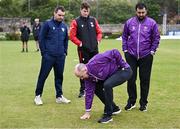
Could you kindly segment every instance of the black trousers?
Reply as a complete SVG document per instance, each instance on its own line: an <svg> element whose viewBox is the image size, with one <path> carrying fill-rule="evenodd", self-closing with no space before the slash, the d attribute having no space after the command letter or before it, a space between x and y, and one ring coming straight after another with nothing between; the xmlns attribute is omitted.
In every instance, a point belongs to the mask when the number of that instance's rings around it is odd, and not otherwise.
<svg viewBox="0 0 180 129"><path fill-rule="evenodd" d="M122 70L120 69L118 70L111 76L104 81L99 81L96 86L95 93L97 96L102 102L105 106L104 109L104 113L105 113L110 116L112 115L113 111L113 109L117 108L116 104L113 101L113 88L119 85L120 85L126 81L131 77L132 73L132 72L131 68L129 68Z"/></svg>
<svg viewBox="0 0 180 129"><path fill-rule="evenodd" d="M50 55L46 54L42 56L41 67L39 74L39 75L36 88L35 92L36 96L38 95L42 95L43 91L43 89L45 81L49 74L52 68L54 69L54 73L55 79L54 78L55 83L56 95L56 97L61 97L62 93L63 94L62 90L63 76L65 60L65 55L54 57L56 56L52 56Z"/></svg>
<svg viewBox="0 0 180 129"><path fill-rule="evenodd" d="M98 54L98 51L90 52L79 47L77 48L78 50L79 61L80 63L84 63L84 64L88 63L88 62L94 55ZM85 87L84 80L80 79L80 93L84 93Z"/></svg>
<svg viewBox="0 0 180 129"><path fill-rule="evenodd" d="M140 100L139 102L141 106L143 106L147 105L148 101L148 99L147 101L149 91L150 83L151 70L153 61L153 56L150 54L143 58L139 59L138 59L126 52L125 55L126 60L131 67L133 72L133 73L132 77L128 80L127 86L128 96L129 94L128 103L134 104L136 103L137 95L136 85L137 75L137 70L139 66L139 70L140 86Z"/></svg>

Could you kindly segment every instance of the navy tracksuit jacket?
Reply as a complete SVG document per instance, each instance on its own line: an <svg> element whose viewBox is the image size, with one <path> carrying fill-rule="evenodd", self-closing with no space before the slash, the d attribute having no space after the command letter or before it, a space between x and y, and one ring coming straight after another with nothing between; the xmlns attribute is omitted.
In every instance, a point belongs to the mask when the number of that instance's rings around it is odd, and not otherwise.
<svg viewBox="0 0 180 129"><path fill-rule="evenodd" d="M68 44L68 33L67 26L62 22L58 22L54 20L54 18L51 19L46 21L43 25L40 32L39 38L41 54L42 56L41 67L38 79L36 90L35 92L36 96L38 95L42 95L44 85L45 81L49 74L52 68L54 69L55 83L56 93L56 97L61 97L62 93L62 89L63 75L64 68L65 58L67 54Z"/></svg>

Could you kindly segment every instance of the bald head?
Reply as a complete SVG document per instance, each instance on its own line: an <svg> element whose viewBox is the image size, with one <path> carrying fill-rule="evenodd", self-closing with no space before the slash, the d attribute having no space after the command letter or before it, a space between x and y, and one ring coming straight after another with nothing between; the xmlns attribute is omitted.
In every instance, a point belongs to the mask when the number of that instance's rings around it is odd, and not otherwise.
<svg viewBox="0 0 180 129"><path fill-rule="evenodd" d="M74 70L74 74L79 78L81 79L85 79L89 77L88 76L87 71L88 71L86 65L82 63L80 63L76 65Z"/></svg>

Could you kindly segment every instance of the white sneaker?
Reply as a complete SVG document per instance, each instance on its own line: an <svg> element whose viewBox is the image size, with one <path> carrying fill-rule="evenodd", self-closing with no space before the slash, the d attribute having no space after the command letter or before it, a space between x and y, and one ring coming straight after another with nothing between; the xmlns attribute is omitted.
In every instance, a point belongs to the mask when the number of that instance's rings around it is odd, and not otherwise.
<svg viewBox="0 0 180 129"><path fill-rule="evenodd" d="M35 97L34 101L36 105L42 105L43 103L41 99L41 96L39 95Z"/></svg>
<svg viewBox="0 0 180 129"><path fill-rule="evenodd" d="M71 101L66 98L62 95L61 96L61 97L56 98L56 103L63 103L67 104L71 102Z"/></svg>

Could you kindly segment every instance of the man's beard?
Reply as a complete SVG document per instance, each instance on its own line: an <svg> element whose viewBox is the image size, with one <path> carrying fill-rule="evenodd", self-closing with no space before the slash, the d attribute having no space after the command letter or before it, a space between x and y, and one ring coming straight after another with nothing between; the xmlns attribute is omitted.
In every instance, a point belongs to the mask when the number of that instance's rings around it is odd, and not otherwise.
<svg viewBox="0 0 180 129"><path fill-rule="evenodd" d="M141 21L142 21L146 18L144 17L139 17L138 15L138 20Z"/></svg>

